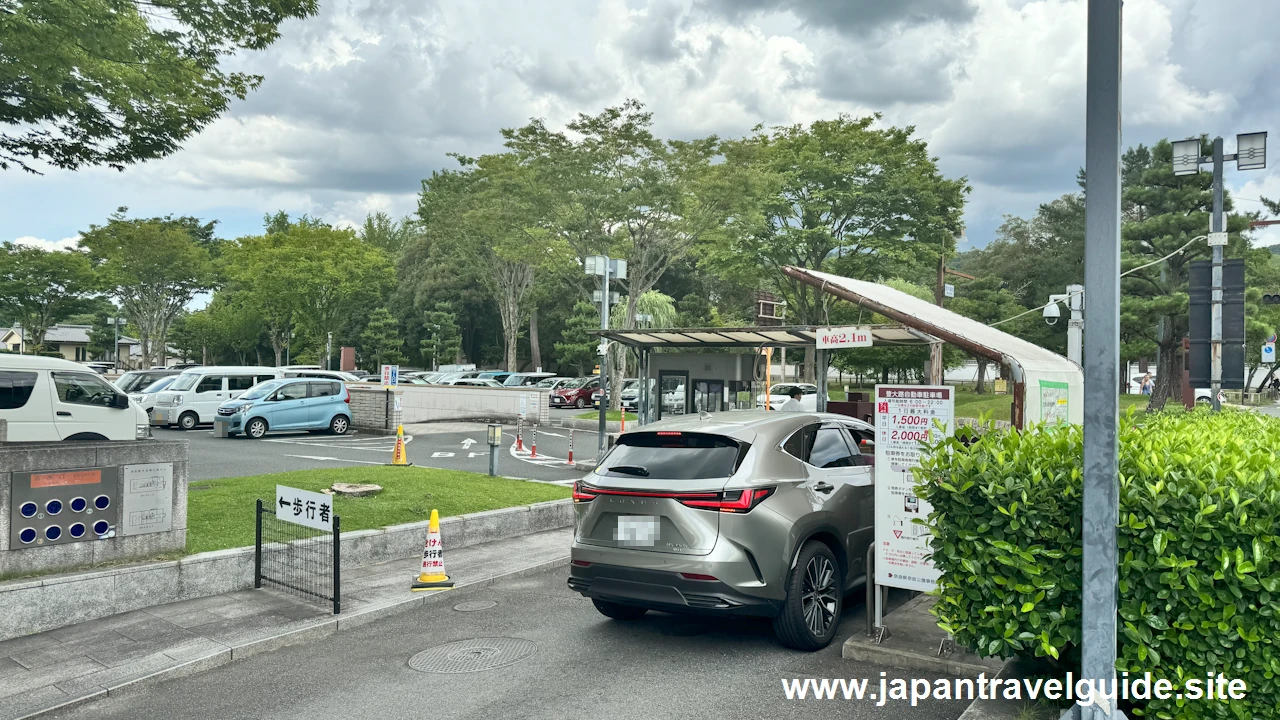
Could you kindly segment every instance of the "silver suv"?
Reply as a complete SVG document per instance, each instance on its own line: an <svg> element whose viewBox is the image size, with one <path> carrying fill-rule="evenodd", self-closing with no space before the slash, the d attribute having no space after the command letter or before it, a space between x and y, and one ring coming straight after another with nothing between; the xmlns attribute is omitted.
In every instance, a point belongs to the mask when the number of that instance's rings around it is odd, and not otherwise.
<svg viewBox="0 0 1280 720"><path fill-rule="evenodd" d="M772 617L779 641L793 648L813 651L827 646L835 636L845 592L865 581L865 557L873 539L873 489L874 431L871 425L842 415L759 411L683 417L655 423L624 435L591 473L573 487L576 517L569 587L592 599L600 613L617 620L637 619L650 609L678 612L702 612Z"/></svg>

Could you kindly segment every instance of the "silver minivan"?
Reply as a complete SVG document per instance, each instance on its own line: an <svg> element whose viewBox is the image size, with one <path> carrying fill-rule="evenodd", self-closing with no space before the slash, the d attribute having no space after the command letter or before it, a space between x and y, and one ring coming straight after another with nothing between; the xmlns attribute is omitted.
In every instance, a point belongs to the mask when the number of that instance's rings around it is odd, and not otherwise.
<svg viewBox="0 0 1280 720"><path fill-rule="evenodd" d="M167 389L156 396L150 418L150 425L166 427L176 426L183 430L191 430L201 424L213 423L219 406L227 400L236 398L258 383L267 380L284 377L284 369L258 366L195 367L183 372Z"/></svg>
<svg viewBox="0 0 1280 720"><path fill-rule="evenodd" d="M568 587L592 599L601 614L619 620L637 619L648 610L770 617L783 645L811 651L827 646L835 636L845 592L866 581L865 557L874 537L874 428L844 415L755 411L685 416L655 423L620 436L616 444L573 489L576 519Z"/></svg>

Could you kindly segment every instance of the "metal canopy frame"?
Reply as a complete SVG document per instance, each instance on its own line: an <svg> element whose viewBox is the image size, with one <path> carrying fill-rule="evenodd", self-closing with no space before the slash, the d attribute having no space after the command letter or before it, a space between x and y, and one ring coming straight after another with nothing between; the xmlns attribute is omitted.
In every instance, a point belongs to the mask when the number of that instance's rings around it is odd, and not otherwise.
<svg viewBox="0 0 1280 720"><path fill-rule="evenodd" d="M647 424L651 411L648 387L650 378L650 353L654 348L749 349L756 352L764 348L814 349L818 390L817 411L826 411L829 358L829 350L817 347L820 331L827 326L798 325L794 326L777 326L641 329L612 329L593 331L593 335L636 350L639 357L639 373L645 390L641 392L639 413L641 425ZM927 346L942 341L922 331L905 325L881 325L864 326L871 329L873 343L880 346Z"/></svg>

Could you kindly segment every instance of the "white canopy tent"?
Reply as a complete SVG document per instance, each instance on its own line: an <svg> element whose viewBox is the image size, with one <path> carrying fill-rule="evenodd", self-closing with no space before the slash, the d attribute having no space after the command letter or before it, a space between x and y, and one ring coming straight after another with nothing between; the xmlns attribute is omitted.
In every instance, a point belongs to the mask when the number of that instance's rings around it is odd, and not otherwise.
<svg viewBox="0 0 1280 720"><path fill-rule="evenodd" d="M1039 422L1065 421L1077 424L1083 424L1083 374L1080 366L1060 355L1032 343L885 285L796 267L787 267L782 270L789 276L816 287L821 291L852 302L901 324L953 344L972 354L984 357L1009 368L1014 384L1012 424L1020 428Z"/></svg>

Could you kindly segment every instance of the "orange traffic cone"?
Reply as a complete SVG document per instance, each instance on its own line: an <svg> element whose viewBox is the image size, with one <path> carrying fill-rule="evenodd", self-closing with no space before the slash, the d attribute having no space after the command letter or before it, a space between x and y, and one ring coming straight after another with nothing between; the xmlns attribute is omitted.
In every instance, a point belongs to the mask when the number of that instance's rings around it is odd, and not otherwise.
<svg viewBox="0 0 1280 720"><path fill-rule="evenodd" d="M393 452L393 459L391 465L398 466L408 466L413 464L407 461L407 456L402 425L397 425L397 431L396 440Z"/></svg>
<svg viewBox="0 0 1280 720"><path fill-rule="evenodd" d="M439 525L439 518L437 510L433 509L430 516L429 526L425 543L421 571L418 579L411 584L411 591L417 591L453 588L454 584L446 574L443 553L443 549Z"/></svg>

